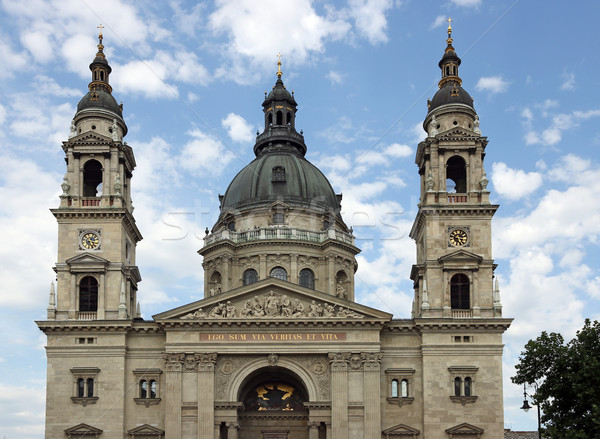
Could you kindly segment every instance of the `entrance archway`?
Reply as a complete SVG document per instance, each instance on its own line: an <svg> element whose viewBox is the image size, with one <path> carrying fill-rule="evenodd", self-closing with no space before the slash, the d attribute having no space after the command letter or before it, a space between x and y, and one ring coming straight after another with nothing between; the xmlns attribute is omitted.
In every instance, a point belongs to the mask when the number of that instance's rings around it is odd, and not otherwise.
<svg viewBox="0 0 600 439"><path fill-rule="evenodd" d="M283 368L267 367L256 371L245 379L240 389L238 400L243 403L243 411L238 415L239 431L239 437L246 439L308 439L308 412L304 405L308 398L307 389L300 379L292 372Z"/></svg>

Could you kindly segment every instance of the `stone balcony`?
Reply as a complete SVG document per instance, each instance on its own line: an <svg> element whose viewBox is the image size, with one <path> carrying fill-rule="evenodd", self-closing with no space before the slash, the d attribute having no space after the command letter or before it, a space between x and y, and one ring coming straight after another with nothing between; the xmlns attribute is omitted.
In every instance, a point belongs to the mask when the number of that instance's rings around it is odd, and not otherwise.
<svg viewBox="0 0 600 439"><path fill-rule="evenodd" d="M353 235L338 230L332 229L317 232L308 230L284 227L269 227L267 228L260 228L244 231L237 231L223 230L209 235L204 238L204 247L223 240L228 240L237 243L241 243L265 240L283 240L300 241L320 243L330 239L352 245L356 243Z"/></svg>

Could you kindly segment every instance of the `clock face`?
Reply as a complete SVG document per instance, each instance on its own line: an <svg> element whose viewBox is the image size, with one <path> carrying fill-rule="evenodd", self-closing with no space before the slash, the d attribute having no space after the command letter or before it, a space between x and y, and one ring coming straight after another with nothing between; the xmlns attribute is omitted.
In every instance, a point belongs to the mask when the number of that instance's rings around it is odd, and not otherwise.
<svg viewBox="0 0 600 439"><path fill-rule="evenodd" d="M468 241L468 235L466 231L462 229L455 229L450 232L449 237L449 241L450 245L457 247L466 245Z"/></svg>
<svg viewBox="0 0 600 439"><path fill-rule="evenodd" d="M82 235L81 240L81 246L85 249L96 249L99 247L100 241L99 235L93 232L87 232Z"/></svg>

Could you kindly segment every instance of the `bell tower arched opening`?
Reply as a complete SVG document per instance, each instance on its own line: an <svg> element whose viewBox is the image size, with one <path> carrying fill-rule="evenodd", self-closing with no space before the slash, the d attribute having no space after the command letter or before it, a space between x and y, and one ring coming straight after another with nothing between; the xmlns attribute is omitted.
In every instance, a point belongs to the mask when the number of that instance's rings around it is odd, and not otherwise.
<svg viewBox="0 0 600 439"><path fill-rule="evenodd" d="M93 159L86 162L84 166L83 173L83 197L94 197L98 196L99 189L101 188L102 180L102 165L96 160Z"/></svg>
<svg viewBox="0 0 600 439"><path fill-rule="evenodd" d="M458 193L463 194L467 192L467 180L466 165L465 161L462 157L458 156L453 156L448 160L446 168L447 188L447 192L454 192ZM448 181L453 183L454 190L450 187L448 187Z"/></svg>

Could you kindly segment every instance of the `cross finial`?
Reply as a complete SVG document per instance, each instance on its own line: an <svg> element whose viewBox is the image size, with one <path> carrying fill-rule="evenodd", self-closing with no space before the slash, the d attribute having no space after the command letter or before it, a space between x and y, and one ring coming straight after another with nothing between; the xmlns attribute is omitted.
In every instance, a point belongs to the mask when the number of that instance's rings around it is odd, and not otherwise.
<svg viewBox="0 0 600 439"><path fill-rule="evenodd" d="M101 45L103 37L102 30L105 27L101 24L96 28L100 29L99 35L98 37Z"/></svg>
<svg viewBox="0 0 600 439"><path fill-rule="evenodd" d="M282 57L281 53L279 53L277 54L278 60L278 64L277 62L278 68L277 75L280 79L282 75L281 66L281 57Z"/></svg>
<svg viewBox="0 0 600 439"><path fill-rule="evenodd" d="M448 26L447 33L448 31L448 36L450 37L452 32L451 23L453 21L455 21L449 17L446 21L449 23Z"/></svg>

